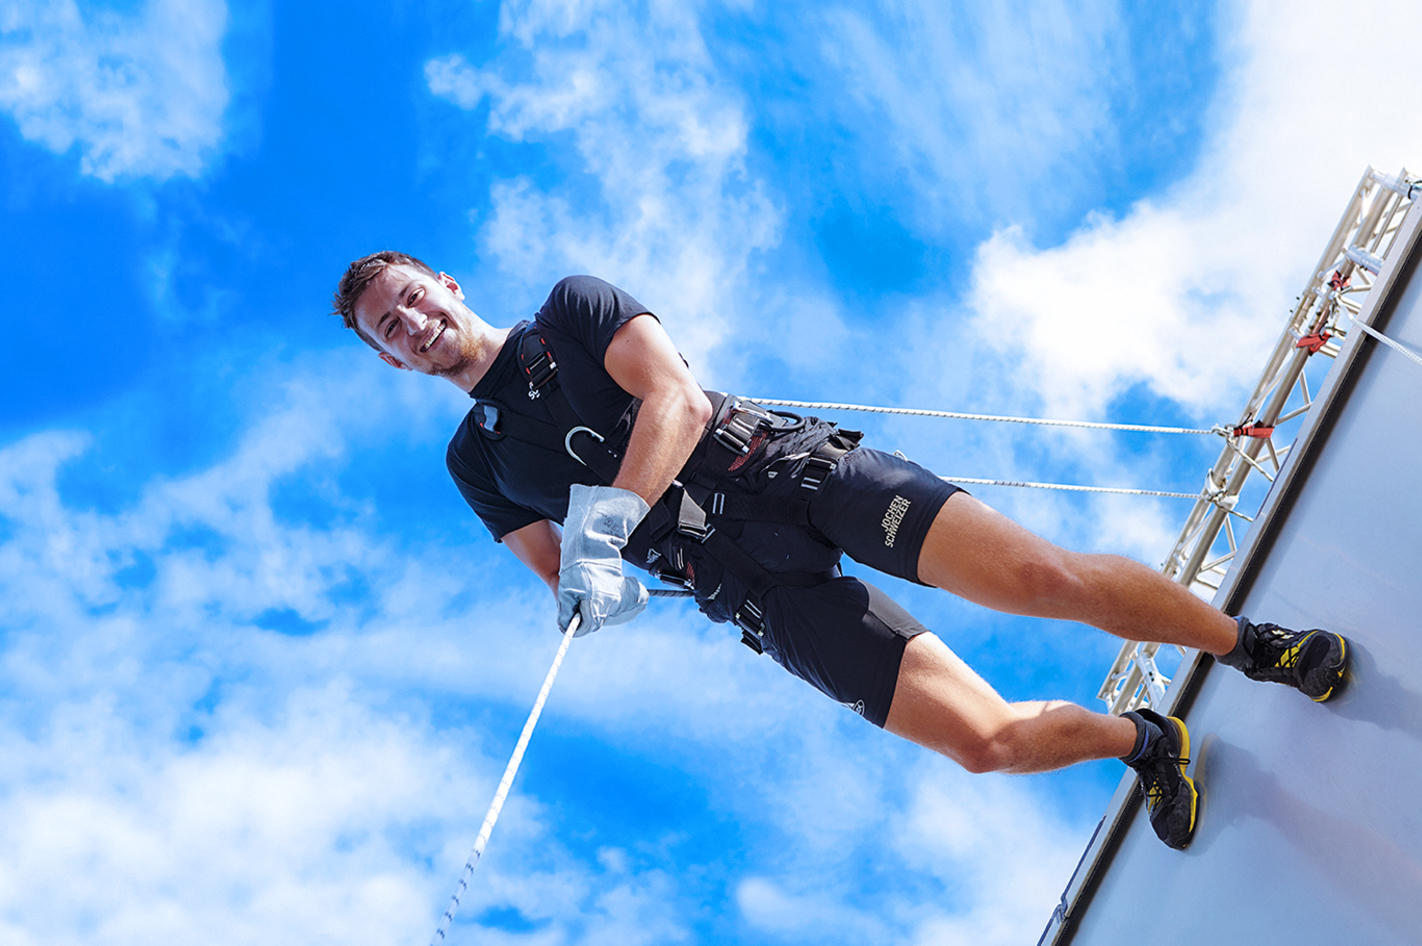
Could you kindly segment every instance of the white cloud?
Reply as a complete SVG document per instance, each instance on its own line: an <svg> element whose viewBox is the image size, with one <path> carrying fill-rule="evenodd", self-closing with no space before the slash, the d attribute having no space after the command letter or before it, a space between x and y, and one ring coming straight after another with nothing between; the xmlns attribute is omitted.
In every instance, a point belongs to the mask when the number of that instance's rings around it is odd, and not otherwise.
<svg viewBox="0 0 1422 946"><path fill-rule="evenodd" d="M5 940L12 943L150 943L154 941L251 943L391 942L424 935L430 885L424 869L403 850L403 836L422 822L448 823L440 802L456 792L488 791L438 742L372 710L338 689L290 694L270 727L244 717L211 720L213 736L188 747L149 731L102 701L57 706L44 734L29 740L5 733L7 819L0 835Z"/></svg>
<svg viewBox="0 0 1422 946"><path fill-rule="evenodd" d="M940 946L1028 943L1040 935L1081 851L1082 837L1054 821L1023 780L1006 776L970 776L942 765L924 764L919 770L914 798L905 817L897 823L893 841L904 858L907 869L938 878L946 885L960 885L958 896L965 909L945 911L925 910L917 919L913 943Z"/></svg>
<svg viewBox="0 0 1422 946"><path fill-rule="evenodd" d="M0 108L12 116L24 137L62 154L79 145L82 172L106 181L130 177L198 176L217 152L223 140L222 118L230 97L221 48L227 26L227 9L224 0L148 0L133 14L82 8L73 0L8 3L0 13Z"/></svg>
<svg viewBox="0 0 1422 946"><path fill-rule="evenodd" d="M908 179L913 196L907 221L922 233L941 235L969 220L1030 216L1035 202L1055 203L1061 196L1077 193L1087 155L1115 136L1106 100L1110 85L1123 71L1121 16L1112 1L949 4L927 0L909 0L865 11L862 5L828 10L823 53L861 109L854 120L872 131L875 163L888 161Z"/></svg>
<svg viewBox="0 0 1422 946"><path fill-rule="evenodd" d="M1388 95L1422 84L1422 73L1404 30L1346 30L1340 24L1396 24L1411 14L1408 3L1245 3L1229 20L1242 25L1231 41L1231 68L1218 96L1203 157L1192 175L1168 192L1140 202L1122 219L1092 218L1062 246L1036 251L1013 230L1001 231L979 249L970 301L977 313L975 327L999 352L1021 354L1020 369L1012 380L1040 398L1046 410L1093 417L1131 385L1139 383L1216 421L1231 421L1331 232L1367 164L1393 174L1406 162L1422 163L1422 127L1388 117ZM1329 35L1329 54L1303 64L1298 44Z"/></svg>
<svg viewBox="0 0 1422 946"><path fill-rule="evenodd" d="M101 512L69 496L61 484L64 465L86 461L91 437L51 431L0 450L0 753L7 761L0 787L14 816L0 831L0 937L19 943L129 944L160 938L225 943L389 942L427 936L451 889L517 729L487 721L488 715L521 721L556 646L546 593L501 550L408 546L377 531L356 502L328 495L338 515L323 529L283 518L272 497L292 479L333 490L327 467L344 464L367 430L429 403L429 380L396 375L354 350L268 370L239 389L273 391L227 457L181 477L152 480L127 507ZM871 728L739 645L730 633L677 610L657 609L636 624L577 642L542 724L605 746L602 765L650 758L709 796L715 817L744 827L745 877L707 880L727 867L720 844L710 853L668 838L679 872L644 850L605 846L591 856L572 850L578 837L559 838L560 810L579 787L520 780L451 941L671 943L694 938L709 896L773 875L790 904L823 901L808 884L819 877L852 899L900 869L896 841L869 871L857 852L882 849L894 819L909 818L898 783L921 753ZM259 630L252 621L270 608L289 608L327 629L302 638ZM912 929L898 900L889 917L847 905L837 915L867 931ZM746 916L793 939L820 926L793 923L749 899ZM530 929L525 935L478 929L487 910L514 911ZM372 589L368 600L350 604L340 590L354 573ZM332 405L369 404L358 418Z"/></svg>
<svg viewBox="0 0 1422 946"><path fill-rule="evenodd" d="M592 272L627 287L654 310L675 318L678 343L695 364L749 311L743 297L754 254L778 242L779 214L745 164L748 122L740 93L719 82L699 29L695 4L652 3L637 5L587 1L578 3L505 3L500 28L511 43L502 56L479 68L454 55L432 60L425 69L431 91L467 109L488 102L488 131L515 141L542 141L571 178L587 176L595 186L544 189L526 177L500 180L492 187L492 209L481 229L479 247L509 275L541 290L567 272Z"/></svg>

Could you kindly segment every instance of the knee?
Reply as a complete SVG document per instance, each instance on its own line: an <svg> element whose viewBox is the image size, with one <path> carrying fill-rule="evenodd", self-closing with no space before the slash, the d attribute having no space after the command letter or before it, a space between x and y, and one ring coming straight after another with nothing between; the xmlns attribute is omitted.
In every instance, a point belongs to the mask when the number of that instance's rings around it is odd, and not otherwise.
<svg viewBox="0 0 1422 946"><path fill-rule="evenodd" d="M1080 565L1080 556L1057 548L1050 553L1014 562L1016 583L1026 599L1042 605L1073 605L1081 601L1088 588L1083 569Z"/></svg>
<svg viewBox="0 0 1422 946"><path fill-rule="evenodd" d="M991 734L979 737L964 745L957 746L953 758L968 772L974 774L1009 771L1017 769L1023 757L1023 742L1017 737L1016 726L1009 725Z"/></svg>

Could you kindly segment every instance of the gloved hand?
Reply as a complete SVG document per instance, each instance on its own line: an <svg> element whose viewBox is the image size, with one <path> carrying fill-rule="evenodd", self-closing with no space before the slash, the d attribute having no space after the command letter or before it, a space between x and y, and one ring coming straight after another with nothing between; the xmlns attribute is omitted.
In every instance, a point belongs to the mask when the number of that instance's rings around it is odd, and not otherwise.
<svg viewBox="0 0 1422 946"><path fill-rule="evenodd" d="M626 544L630 535L649 510L647 503L635 493L618 488L572 485L570 491L569 509L563 525L558 596L558 626L565 632L575 612L583 616L576 637L591 633L603 625L628 622L645 608L649 595L640 582L623 574L620 551Z"/></svg>

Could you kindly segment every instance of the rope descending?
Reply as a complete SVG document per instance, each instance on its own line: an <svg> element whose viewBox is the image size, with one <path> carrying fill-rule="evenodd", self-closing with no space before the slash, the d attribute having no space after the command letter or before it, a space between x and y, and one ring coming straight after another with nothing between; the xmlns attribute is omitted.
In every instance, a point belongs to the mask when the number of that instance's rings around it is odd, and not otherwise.
<svg viewBox="0 0 1422 946"><path fill-rule="evenodd" d="M472 852L464 867L452 898L437 927L430 946L439 946L444 942L448 928L468 887L468 883L482 854L502 808L531 736L568 648L581 622L580 616L575 614L565 634L516 745L476 839Z"/></svg>

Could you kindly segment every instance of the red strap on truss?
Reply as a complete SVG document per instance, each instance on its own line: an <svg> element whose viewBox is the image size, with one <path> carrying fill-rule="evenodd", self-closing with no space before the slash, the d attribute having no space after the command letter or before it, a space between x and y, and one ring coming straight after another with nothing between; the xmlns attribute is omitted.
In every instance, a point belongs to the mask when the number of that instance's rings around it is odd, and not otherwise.
<svg viewBox="0 0 1422 946"><path fill-rule="evenodd" d="M1234 427L1232 432L1234 437L1251 437L1259 439L1266 439L1272 436L1275 427L1255 423Z"/></svg>
<svg viewBox="0 0 1422 946"><path fill-rule="evenodd" d="M1328 340L1332 337L1332 333L1326 330L1317 333L1301 337L1295 344L1295 348L1307 348L1310 354L1315 354L1322 349Z"/></svg>

